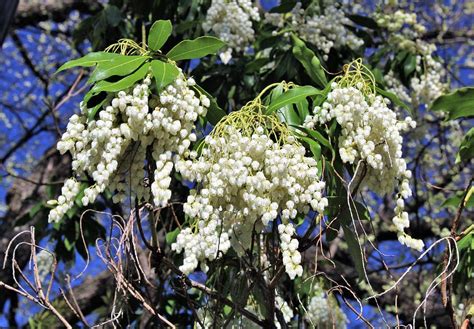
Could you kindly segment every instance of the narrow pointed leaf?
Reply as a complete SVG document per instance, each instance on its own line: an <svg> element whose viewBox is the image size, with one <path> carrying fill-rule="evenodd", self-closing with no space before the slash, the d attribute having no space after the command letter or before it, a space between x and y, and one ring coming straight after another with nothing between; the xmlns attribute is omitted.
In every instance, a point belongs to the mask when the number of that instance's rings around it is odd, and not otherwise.
<svg viewBox="0 0 474 329"><path fill-rule="evenodd" d="M160 49L165 43L168 39L172 32L172 25L170 20L157 20L152 26L149 33L148 38L148 45L151 49L156 51Z"/></svg>
<svg viewBox="0 0 474 329"><path fill-rule="evenodd" d="M328 139L324 137L321 133L315 130L309 129L305 127L296 125L292 127L302 131L311 137L315 140L319 142L324 146L330 149L332 149L332 147Z"/></svg>
<svg viewBox="0 0 474 329"><path fill-rule="evenodd" d="M153 75L155 79L157 90L158 92L168 85L174 81L179 74L179 71L175 65L167 63L157 60L153 60L151 63L151 68Z"/></svg>
<svg viewBox="0 0 474 329"><path fill-rule="evenodd" d="M298 103L303 100L307 97L319 94L321 94L321 91L311 86L299 86L288 90L283 93L272 101L267 110L265 114L270 114L279 109L285 106L290 104L294 104Z"/></svg>
<svg viewBox="0 0 474 329"><path fill-rule="evenodd" d="M344 233L346 243L347 241L349 254L350 254L353 261L360 280L364 280L364 268L363 263L362 250L355 234L350 227L346 225L342 225Z"/></svg>
<svg viewBox="0 0 474 329"><path fill-rule="evenodd" d="M193 40L185 40L179 43L167 53L167 57L174 61L185 60L189 59L200 58L210 54L215 54L219 49L225 45L225 43L217 38L208 36L204 36Z"/></svg>
<svg viewBox="0 0 474 329"><path fill-rule="evenodd" d="M122 76L128 75L133 72L143 64L149 57L145 56L130 56L120 55L108 62L104 63L98 64L88 81L88 83L93 83L98 81L103 80L115 75Z"/></svg>
<svg viewBox="0 0 474 329"><path fill-rule="evenodd" d="M102 91L113 92L117 92L125 89L130 87L138 81L144 78L148 72L149 64L141 66L137 71L127 76L122 79L115 82L101 81L94 86L91 90L94 93L98 93Z"/></svg>
<svg viewBox="0 0 474 329"><path fill-rule="evenodd" d="M120 55L115 53L103 52L92 52L80 58L69 61L63 64L55 73L58 73L64 70L79 66L84 67L88 67L96 65L96 64L109 62Z"/></svg>

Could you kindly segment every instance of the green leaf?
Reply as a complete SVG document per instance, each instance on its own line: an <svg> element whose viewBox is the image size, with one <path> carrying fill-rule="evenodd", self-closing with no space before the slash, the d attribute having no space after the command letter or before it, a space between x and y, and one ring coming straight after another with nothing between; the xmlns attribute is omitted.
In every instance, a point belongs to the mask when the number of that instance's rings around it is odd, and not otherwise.
<svg viewBox="0 0 474 329"><path fill-rule="evenodd" d="M96 64L109 62L113 59L121 55L115 53L103 52L92 52L80 58L69 61L63 64L55 73L56 74L64 70L79 66L84 67L88 67L96 65Z"/></svg>
<svg viewBox="0 0 474 329"><path fill-rule="evenodd" d="M416 56L410 53L406 58L403 65L404 73L405 77L408 77L415 71L416 67Z"/></svg>
<svg viewBox="0 0 474 329"><path fill-rule="evenodd" d="M221 48L226 44L224 42L214 37L207 36L203 36L193 40L184 40L179 43L168 52L166 56L172 60L176 61L189 59L200 58L210 54L214 54Z"/></svg>
<svg viewBox="0 0 474 329"><path fill-rule="evenodd" d="M474 243L474 232L469 232L471 233L467 234L458 241L457 240L457 245L460 252L464 250L465 249L471 248L472 243Z"/></svg>
<svg viewBox="0 0 474 329"><path fill-rule="evenodd" d="M318 141L319 142L324 146L330 149L333 149L328 139L327 139L319 132L315 130L309 129L305 127L301 126L294 126L294 128L295 128L302 131L313 138L313 139Z"/></svg>
<svg viewBox="0 0 474 329"><path fill-rule="evenodd" d="M296 86L284 92L274 100L273 99L271 103L267 109L266 114L270 114L283 107L287 105L294 104L302 101L307 97L319 94L321 94L321 91L314 87L310 86Z"/></svg>
<svg viewBox="0 0 474 329"><path fill-rule="evenodd" d="M448 112L448 120L457 119L463 117L474 117L474 87L463 87L465 88L460 88L448 94L440 96L435 100L431 106L431 111L443 111Z"/></svg>
<svg viewBox="0 0 474 329"><path fill-rule="evenodd" d="M104 99L97 104L91 108L88 109L88 121L92 121L95 118L96 114L102 107L106 101L111 100L107 97L104 98Z"/></svg>
<svg viewBox="0 0 474 329"><path fill-rule="evenodd" d="M146 75L148 73L149 65L142 65L138 70L131 74L115 82L101 81L94 86L91 90L94 93L98 93L102 91L113 92L117 92L129 88L139 80L143 79Z"/></svg>
<svg viewBox="0 0 474 329"><path fill-rule="evenodd" d="M226 116L226 112L220 107L219 106L215 98L212 96L206 91L201 87L198 85L194 85L194 89L198 91L198 93L202 94L208 97L210 101L210 105L207 111L206 118L210 123L214 126L224 117Z"/></svg>
<svg viewBox="0 0 474 329"><path fill-rule="evenodd" d="M411 108L406 104L402 101L394 94L390 92L384 90L378 87L376 87L376 92L384 97L388 98L388 99L396 105L404 109L411 115L413 115L413 112Z"/></svg>
<svg viewBox="0 0 474 329"><path fill-rule="evenodd" d="M113 27L117 27L123 20L122 11L117 7L113 5L107 5L104 9L102 13L102 14L106 19L109 24Z"/></svg>
<svg viewBox="0 0 474 329"><path fill-rule="evenodd" d="M298 114L295 110L291 104L289 104L277 110L277 114L281 121L286 123L290 125L298 125L302 123L302 122ZM278 86L273 89L270 95L270 103L274 100L276 99L284 92L283 87L280 83Z"/></svg>
<svg viewBox="0 0 474 329"><path fill-rule="evenodd" d="M181 229L177 228L176 229L167 233L166 232L165 239L167 244L170 245L175 242L178 235Z"/></svg>
<svg viewBox="0 0 474 329"><path fill-rule="evenodd" d="M474 128L471 128L464 137L460 145L459 151L456 158L456 163L460 163L462 161L467 161L473 158L474 158Z"/></svg>
<svg viewBox="0 0 474 329"><path fill-rule="evenodd" d="M307 100L305 99L295 104L298 112L298 114L301 120L301 122L304 122L305 118L309 115L309 108L308 110L309 105Z"/></svg>
<svg viewBox="0 0 474 329"><path fill-rule="evenodd" d="M329 217L333 217L337 216L343 224L348 225L352 224L352 216L354 221L361 220L370 220L370 215L367 209L363 204L359 202L354 200L350 202L350 210L347 199L345 196L327 196L328 202L327 211L325 211Z"/></svg>
<svg viewBox="0 0 474 329"><path fill-rule="evenodd" d="M157 60L153 60L151 63L151 68L153 75L155 79L157 90L158 92L168 85L174 81L179 74L179 70L175 65Z"/></svg>
<svg viewBox="0 0 474 329"><path fill-rule="evenodd" d="M367 28L375 30L379 29L379 27L376 21L373 19L367 16L357 15L348 15L347 17L355 23L361 26L367 27Z"/></svg>
<svg viewBox="0 0 474 329"><path fill-rule="evenodd" d="M458 208L462 199L464 192L460 192L453 196L448 198L441 204L441 208L447 207L451 207L454 209ZM474 197L470 197L465 204L466 209L467 208L474 208Z"/></svg>
<svg viewBox="0 0 474 329"><path fill-rule="evenodd" d="M354 263L357 272L360 280L364 280L364 271L362 254L362 250L356 235L353 231L349 226L343 224L342 227L343 227L344 235L346 241L348 245L348 250Z"/></svg>
<svg viewBox="0 0 474 329"><path fill-rule="evenodd" d="M128 75L133 72L141 66L150 57L146 56L130 56L120 55L112 59L111 61L99 64L98 64L96 68L90 77L87 83L92 83L109 78L109 77L117 75L120 76L124 76Z"/></svg>
<svg viewBox="0 0 474 329"><path fill-rule="evenodd" d="M287 1L289 2L284 2L275 7L271 8L270 13L285 13L289 12L295 7L296 3L296 1Z"/></svg>
<svg viewBox="0 0 474 329"><path fill-rule="evenodd" d="M44 206L42 202L39 202L30 209L28 213L31 219L32 218L44 207Z"/></svg>
<svg viewBox="0 0 474 329"><path fill-rule="evenodd" d="M301 136L300 139L306 142L309 146L315 160L319 161L321 154L321 148L320 144L313 140L307 137Z"/></svg>
<svg viewBox="0 0 474 329"><path fill-rule="evenodd" d="M170 36L172 32L172 25L170 20L157 20L152 26L149 33L148 38L148 46L153 50L157 51L163 46Z"/></svg>
<svg viewBox="0 0 474 329"><path fill-rule="evenodd" d="M326 87L327 81L324 70L318 58L311 49L308 48L303 41L293 34L291 34L292 40L294 45L292 49L292 52L295 57L304 67L306 72L309 76L317 85L321 87Z"/></svg>

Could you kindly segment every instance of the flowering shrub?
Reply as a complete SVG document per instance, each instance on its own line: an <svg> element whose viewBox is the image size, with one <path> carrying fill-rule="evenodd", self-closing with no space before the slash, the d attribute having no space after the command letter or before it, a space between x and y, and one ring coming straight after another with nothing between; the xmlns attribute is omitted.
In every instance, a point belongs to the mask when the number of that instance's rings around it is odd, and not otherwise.
<svg viewBox="0 0 474 329"><path fill-rule="evenodd" d="M472 207L472 171L467 164L472 160L473 132L463 135L470 120L446 121L472 117L473 92L470 87L448 94L448 73L418 16L392 4L367 15L363 6L350 6L345 2L284 0L270 11L264 13L255 1L241 0L157 2L152 13L126 0L121 9L110 4L83 25L100 30L104 40L109 40L103 23L142 40L123 39L64 64L58 71L81 68L78 80L85 92L77 114L71 115L56 149L71 156L72 176L65 179L56 199L48 202L48 230L53 230L58 250L67 250L70 261L77 251L88 260L91 243L117 283L109 322L122 321L126 303L133 298L128 316L142 326L251 327L280 328L291 327L346 328L351 311L368 326L373 325L364 316L363 308L375 304L387 326L417 325L419 309L428 305L420 289L431 295L439 281L443 308L453 318L451 290L466 300L466 281L459 280L455 262L460 261L462 274L473 268L467 256L455 257L458 250L471 250L471 230L457 231L464 208ZM427 255L438 259L439 274L419 266L419 270L434 281L417 282L416 294L410 284L418 279L409 272ZM44 281L55 276L44 252L35 269ZM451 212L456 207L455 221L450 227L433 224L437 218ZM448 162L456 178L445 167L436 179L437 160ZM39 291L33 299L53 311ZM174 20L158 20L150 25L146 19L159 16ZM85 207L113 213L110 218L97 211L85 211ZM433 150L445 137L449 147ZM121 10L137 12L133 19L122 15ZM53 312L66 328L68 319ZM449 190L459 191L455 197L446 199ZM450 246L443 251L436 246L448 242ZM440 130L457 131L446 137ZM148 312L152 320L145 319L142 310ZM215 37L200 35L203 31Z"/></svg>

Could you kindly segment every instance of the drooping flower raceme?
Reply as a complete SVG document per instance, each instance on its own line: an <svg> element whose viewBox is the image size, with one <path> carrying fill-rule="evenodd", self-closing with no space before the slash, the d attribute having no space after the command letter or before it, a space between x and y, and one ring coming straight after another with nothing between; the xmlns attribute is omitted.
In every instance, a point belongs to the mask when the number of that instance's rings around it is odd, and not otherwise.
<svg viewBox="0 0 474 329"><path fill-rule="evenodd" d="M305 125L310 129L335 119L341 127L341 135L339 139L339 154L343 162L357 165L362 160L366 165L366 172L363 178L363 183L370 189L380 194L392 193L395 187L395 183L399 181L399 200L395 209L396 213L393 221L399 233L399 242L419 250L423 247L422 241L412 239L404 233L404 229L409 227L408 215L404 210L404 199L410 197L412 193L409 184L411 173L407 168L406 162L402 156L402 147L403 139L401 133L417 125L409 116L402 121L398 120L395 112L388 107L391 101L375 94L365 94L361 91L364 83L360 82L353 86L340 86L334 81L331 86L331 91L328 95L326 102L314 109L314 115L306 118ZM361 175L362 169L355 174Z"/></svg>
<svg viewBox="0 0 474 329"><path fill-rule="evenodd" d="M194 123L200 115L205 115L210 100L204 96L198 97L190 87L195 84L193 78L187 79L181 73L173 83L167 86L158 96L152 95L150 89L151 79L147 78L129 90L118 92L108 105L98 113L98 118L88 121L86 108L81 107L82 113L71 117L65 132L57 146L62 155L69 150L72 156L72 169L78 175L88 174L95 181L93 185L84 190L84 195L81 201L84 206L94 202L98 195L108 188L114 193L114 201L119 202L125 200L125 192L128 187L138 200L153 201L156 206L165 206L171 195L169 188L171 180L170 175L176 161L185 155L191 143L197 139L193 131L195 127ZM50 212L49 220L53 222L60 220L73 205L72 201L79 192L78 183L72 179L67 181L58 202L58 206ZM151 189L144 184L146 174L146 161L151 161L153 169L152 177L148 177L151 183Z"/></svg>
<svg viewBox="0 0 474 329"><path fill-rule="evenodd" d="M189 274L197 265L196 259L203 263L218 257L218 252L224 253L228 250L227 237L235 240L232 244L238 244L252 234L253 228L261 229L280 215L282 222L291 226L290 220L296 218L298 213L306 213L311 209L322 213L328 202L322 195L325 184L319 180L316 160L305 156L305 148L296 142L295 138L290 136L282 143L272 140L263 127L257 127L250 136L230 125L224 125L220 134L212 134L206 137L201 156L192 153L191 160L182 160L177 163L177 168L185 179L196 182L198 188L191 191L184 208L185 214L197 220L192 234L189 230L182 231L172 248L180 252L184 249L185 257L184 264L180 269ZM290 239L295 230L288 227L282 240L287 246L288 254L284 258L287 273L292 278L302 273L297 241ZM223 243L209 247L205 242L211 239L208 235L214 235L213 241L224 239ZM199 247L193 248L197 243L192 240L200 240ZM206 229L211 223L213 228ZM216 253L211 258L210 253Z"/></svg>
<svg viewBox="0 0 474 329"><path fill-rule="evenodd" d="M311 15L301 8L301 4L299 1L292 10L288 23L295 29L300 37L316 46L325 54L323 56L326 61L331 48L338 49L345 46L357 51L363 44L363 40L358 37L346 27L352 25L352 22L346 17L344 12L340 5L331 1L323 1L323 5L324 9ZM288 15L276 13L266 13L265 18L266 22L281 28L285 26Z"/></svg>
<svg viewBox="0 0 474 329"><path fill-rule="evenodd" d="M423 103L429 105L437 98L449 89L449 84L444 81L447 75L446 71L441 62L434 59L433 54L436 50L436 46L432 44L429 44L423 41L418 41L417 43L420 48L421 46L421 54L416 56L416 71L417 75L410 80L410 85L413 90L413 98L414 104L418 104Z"/></svg>
<svg viewBox="0 0 474 329"><path fill-rule="evenodd" d="M253 5L251 0L212 0L212 3L207 12L206 19L203 24L204 31L212 31L216 36L227 44L227 49L220 53L220 57L224 64L228 63L232 56L232 51L240 52L245 50L253 42L255 33L252 26L253 21L258 22L260 19L258 8Z"/></svg>

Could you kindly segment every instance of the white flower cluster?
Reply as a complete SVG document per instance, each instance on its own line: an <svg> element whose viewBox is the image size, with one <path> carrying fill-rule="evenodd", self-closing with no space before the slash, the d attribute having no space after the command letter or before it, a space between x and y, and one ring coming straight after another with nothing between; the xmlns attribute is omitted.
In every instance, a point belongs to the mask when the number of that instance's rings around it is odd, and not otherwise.
<svg viewBox="0 0 474 329"><path fill-rule="evenodd" d="M292 309L284 299L278 295L276 295L275 298L275 302L276 306L282 313L285 323L289 324L294 316L294 313ZM275 324L277 328L281 328L281 326L275 315Z"/></svg>
<svg viewBox="0 0 474 329"><path fill-rule="evenodd" d="M283 259L283 263L285 266L286 273L289 275L290 279L294 279L297 276L302 276L303 272L303 269L301 265L301 255L298 249L299 243L296 238L292 238L295 234L295 229L291 223L289 224L280 224L278 227L281 242L280 245L282 251Z"/></svg>
<svg viewBox="0 0 474 329"><path fill-rule="evenodd" d="M443 94L449 87L447 83L443 81L446 76L446 72L441 62L435 60L432 55L436 50L436 46L421 41L417 43L422 49L422 54L416 56L416 71L417 75L410 80L410 85L413 90L413 97L415 105L421 103L429 105L437 98Z"/></svg>
<svg viewBox="0 0 474 329"><path fill-rule="evenodd" d="M341 329L346 328L347 319L344 313L335 305L336 307L331 306L330 300L326 297L326 294L318 289L318 290L315 294L310 300L305 316L306 320L314 327L320 327L324 328L329 327Z"/></svg>
<svg viewBox="0 0 474 329"><path fill-rule="evenodd" d="M212 0L212 3L207 12L206 20L203 24L204 31L212 31L217 37L226 43L228 47L226 51L222 52L220 56L223 63L226 64L231 60L233 50L239 52L243 51L253 42L255 35L252 25L252 21L259 21L260 19L258 8L253 5L251 0Z"/></svg>
<svg viewBox="0 0 474 329"><path fill-rule="evenodd" d="M150 201L150 189L143 184L146 176L145 163L153 160L155 166L151 188L151 192L155 206L165 206L171 196L169 188L171 180L170 175L176 161L187 154L191 143L197 139L193 131L195 127L194 123L200 115L205 115L210 102L206 96L197 97L189 87L195 84L193 78L187 79L181 73L174 82L161 91L159 96L153 96L150 100L150 88L151 80L148 76L142 83L134 86L129 92L119 91L114 99L98 113L99 119L87 121L87 110L83 106L81 115L73 115L70 119L67 128L57 146L62 155L69 150L73 158L72 165L73 171L79 175L86 173L92 177L95 184L87 188L81 201L84 206L94 202L98 195L108 188L115 193L114 202L124 201L127 186L139 200ZM78 188L72 188L72 183L68 183L68 187L58 199L59 206L50 212L49 221L58 221L72 205L71 198L79 193ZM147 158L150 152L153 159ZM62 203L63 198L68 202Z"/></svg>
<svg viewBox="0 0 474 329"><path fill-rule="evenodd" d="M407 31L413 29L416 34L419 34L425 32L425 27L422 25L417 23L417 15L414 13L409 13L399 9L392 13L387 14L383 13L375 13L375 19L378 25L385 28L390 32L396 32L401 31L403 27L407 27ZM408 33L405 30L404 33Z"/></svg>
<svg viewBox="0 0 474 329"><path fill-rule="evenodd" d="M410 117L406 117L404 121L397 120L396 113L388 107L389 100L377 95L371 94L366 96L361 92L362 82L356 87L339 87L334 81L331 90L322 106L314 108L314 116L308 116L305 120L305 126L311 129L320 124L324 124L335 118L341 127L341 135L339 139L339 154L344 163L356 164L361 160L367 164L367 170L363 181L368 188L380 194L391 193L394 189L396 180L401 181L399 194L401 198L405 199L411 196L411 191L408 181L411 177L411 171L407 170L406 160L402 156L402 147L403 139L401 133L411 128L415 128L416 124ZM403 207L397 206L397 211L394 221L400 233L399 238L400 242L406 244L407 240L403 231L409 224L407 218L409 214L403 215ZM409 245L418 249L421 241L414 245L410 240Z"/></svg>
<svg viewBox="0 0 474 329"><path fill-rule="evenodd" d="M56 207L51 210L49 214L49 222L56 222L63 218L67 211L73 207L74 201L76 197L80 191L80 183L75 180L75 179L71 178L66 180L61 190L61 194L57 200Z"/></svg>
<svg viewBox="0 0 474 329"><path fill-rule="evenodd" d="M415 76L410 79L409 83L410 91L404 86L393 71L389 71L387 75L385 75L384 79L391 92L396 94L402 101L409 102L416 108L421 104L429 105L437 98L445 93L449 89L449 84L443 81L446 79L446 71L441 62L434 59L432 54L436 50L436 46L425 43L422 41L418 41L417 44L421 53L416 56L416 67Z"/></svg>
<svg viewBox="0 0 474 329"><path fill-rule="evenodd" d="M388 73L384 75L384 80L386 84L387 88L387 90L395 94L402 101L408 103L410 103L412 99L410 95L409 94L408 88L405 87L400 80L396 75L394 71L389 71Z"/></svg>
<svg viewBox="0 0 474 329"><path fill-rule="evenodd" d="M347 46L355 51L362 46L365 42L345 27L353 24L345 15L340 5L331 1L324 1L324 11L320 13L312 15L308 15L306 11L300 7L302 3L298 2L291 12L290 24L297 32L300 37L316 46L324 53L323 57L326 61L331 48L339 49L344 46ZM287 14L271 13L265 14L265 21L281 28L283 27L287 18Z"/></svg>
<svg viewBox="0 0 474 329"><path fill-rule="evenodd" d="M226 232L222 232L222 224L215 214L212 217L209 221L198 221L196 231L194 234L191 228L187 228L181 231L177 237L177 241L171 245L172 249L180 253L184 250L184 259L183 264L179 268L183 273L188 274L192 273L197 267L200 261L201 269L203 272L207 272L208 266L207 268L206 259L211 261L226 253L230 247L229 234Z"/></svg>
<svg viewBox="0 0 474 329"><path fill-rule="evenodd" d="M343 162L353 164L363 159L368 165L368 170L365 181L369 188L381 194L393 192L395 179L400 179L406 173L406 163L402 156L402 144L403 140L401 133L409 128L413 128L417 125L410 117L406 117L404 121L398 121L395 112L388 107L389 101L380 96L370 95L366 98L364 94L356 87L341 88L334 82L325 102L321 106L314 109L314 116L308 116L305 121L305 126L311 129L319 124L323 124L335 118L343 130L339 139L339 153Z"/></svg>
<svg viewBox="0 0 474 329"><path fill-rule="evenodd" d="M316 160L305 156L305 148L297 143L293 137L285 144L276 143L267 135L262 127L258 127L250 137L243 136L241 132L228 124L224 129L225 133L221 137L207 136L205 140L206 145L200 157L191 153L191 160L181 160L176 165L183 178L197 183L200 189L191 191L184 208L185 213L198 221L198 227L206 227L208 222L219 219L213 233L220 232L231 232L237 226L248 231L243 234L251 235L255 222L266 225L280 214L282 221L286 223L295 218L298 212L307 213L311 209L322 213L329 202L322 195L325 184L319 180ZM194 258L201 260L203 256L202 252L193 256L188 252L184 263L196 264ZM182 235L189 235L190 231L180 233L175 250L186 249ZM194 233L194 238L199 240L202 233ZM295 249L295 243L291 241L291 248ZM219 247L223 254L226 250ZM290 271L292 277L297 275Z"/></svg>
<svg viewBox="0 0 474 329"><path fill-rule="evenodd" d="M43 249L38 253L37 252L36 258L38 274L40 278L41 281L44 281L51 273L54 262L54 260L53 255L49 252Z"/></svg>

